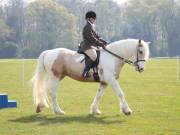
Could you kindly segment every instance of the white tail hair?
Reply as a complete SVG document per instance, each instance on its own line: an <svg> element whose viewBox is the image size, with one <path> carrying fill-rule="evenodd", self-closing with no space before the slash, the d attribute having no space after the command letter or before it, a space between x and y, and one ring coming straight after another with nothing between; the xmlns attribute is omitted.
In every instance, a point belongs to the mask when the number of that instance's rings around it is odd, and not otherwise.
<svg viewBox="0 0 180 135"><path fill-rule="evenodd" d="M33 75L31 82L32 80L33 88L33 96L34 102L37 108L38 107L49 107L48 103L48 99L47 92L48 91L47 84L47 78L44 63L44 58L45 52L42 52L39 57L38 60L36 70L34 76Z"/></svg>

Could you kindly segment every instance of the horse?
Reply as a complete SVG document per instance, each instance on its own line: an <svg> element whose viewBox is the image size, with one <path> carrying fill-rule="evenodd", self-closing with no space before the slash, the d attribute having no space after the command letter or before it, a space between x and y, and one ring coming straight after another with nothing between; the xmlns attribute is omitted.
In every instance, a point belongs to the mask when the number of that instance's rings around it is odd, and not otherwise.
<svg viewBox="0 0 180 135"><path fill-rule="evenodd" d="M57 99L57 94L56 96L58 86L60 81L66 76L68 76L73 79L83 82L96 82L92 75L90 78L85 78L81 75L85 66L85 62L82 62L85 56L74 51L64 48L58 48L50 50L46 50L41 53L37 61L37 64L34 76L32 77L33 91L33 97L36 108L36 114L42 111L44 107L49 107L48 90L50 90L50 93L52 102L52 106L55 114L63 115L65 113L62 109L58 104ZM115 41L106 46L106 49L100 49L100 53L98 69L99 79L99 87L90 108L90 114L101 114L101 111L99 109L99 101L103 94L106 87L110 85L116 94L118 96L121 110L125 115L129 115L133 113L129 106L126 100L122 89L117 81L119 77L121 69L125 63L129 63L134 66L136 71L143 72L145 68L145 63L149 58L149 42L145 42L144 40L136 39L125 39L123 40Z"/></svg>

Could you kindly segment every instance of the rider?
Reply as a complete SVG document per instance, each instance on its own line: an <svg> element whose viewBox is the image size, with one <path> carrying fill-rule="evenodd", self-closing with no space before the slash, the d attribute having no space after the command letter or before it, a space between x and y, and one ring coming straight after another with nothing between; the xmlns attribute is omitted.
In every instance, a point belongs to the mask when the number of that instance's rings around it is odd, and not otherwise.
<svg viewBox="0 0 180 135"><path fill-rule="evenodd" d="M85 68L82 75L86 78L86 77L90 77L89 71L94 61L96 60L97 56L96 51L98 47L100 47L105 48L105 47L107 44L107 42L102 39L101 38L97 33L95 29L96 15L97 14L93 11L88 11L86 14L85 18L87 22L83 29L83 40L80 44L80 50L78 51L83 52L90 57L89 58L86 62Z"/></svg>

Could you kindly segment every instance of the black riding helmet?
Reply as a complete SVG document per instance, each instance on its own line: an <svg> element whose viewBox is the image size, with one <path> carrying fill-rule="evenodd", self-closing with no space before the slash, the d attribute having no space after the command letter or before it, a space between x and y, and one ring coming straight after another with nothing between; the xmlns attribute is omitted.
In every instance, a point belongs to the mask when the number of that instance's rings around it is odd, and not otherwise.
<svg viewBox="0 0 180 135"><path fill-rule="evenodd" d="M96 19L96 13L93 11L88 11L86 14L85 19L90 18Z"/></svg>

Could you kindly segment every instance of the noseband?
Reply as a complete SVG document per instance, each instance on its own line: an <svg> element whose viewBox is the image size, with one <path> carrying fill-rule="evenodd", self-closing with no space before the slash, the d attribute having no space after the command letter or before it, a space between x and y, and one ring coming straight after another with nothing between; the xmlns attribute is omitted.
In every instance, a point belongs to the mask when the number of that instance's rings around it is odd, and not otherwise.
<svg viewBox="0 0 180 135"><path fill-rule="evenodd" d="M141 70L138 64L138 62L145 62L147 60L143 59L139 59L138 50L137 48L137 54L136 61L132 64L137 67L137 68L140 73Z"/></svg>
<svg viewBox="0 0 180 135"><path fill-rule="evenodd" d="M138 71L140 69L138 63L139 62L145 62L147 60L143 59L139 59L138 51L139 51L137 48L137 53L136 57L137 55L136 60L134 63L135 64L133 65L138 67Z"/></svg>

